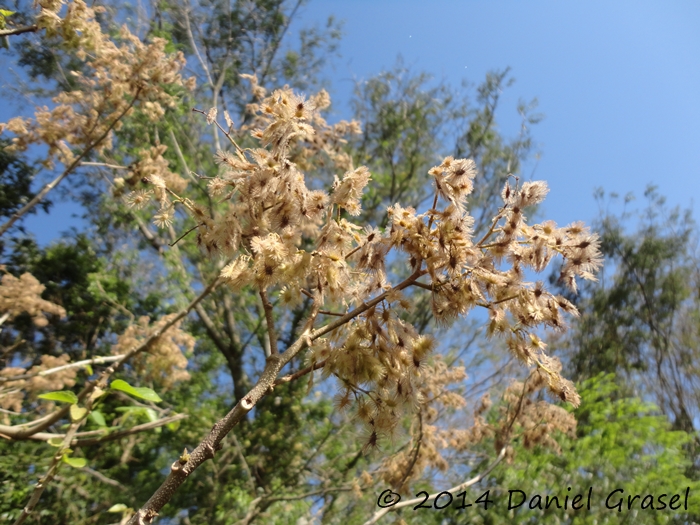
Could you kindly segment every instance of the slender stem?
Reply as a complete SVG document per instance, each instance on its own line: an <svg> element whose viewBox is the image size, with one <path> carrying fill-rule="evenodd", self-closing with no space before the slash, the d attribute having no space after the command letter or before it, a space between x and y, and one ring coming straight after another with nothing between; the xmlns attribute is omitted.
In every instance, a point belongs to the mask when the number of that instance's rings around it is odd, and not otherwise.
<svg viewBox="0 0 700 525"><path fill-rule="evenodd" d="M340 317L342 317L344 314L339 313L325 310L319 310L319 313L325 315Z"/></svg>
<svg viewBox="0 0 700 525"><path fill-rule="evenodd" d="M432 283L431 284L427 284L417 281L412 284L412 285L417 287L425 289L431 291L434 289Z"/></svg>
<svg viewBox="0 0 700 525"><path fill-rule="evenodd" d="M412 459L401 481L395 487L398 491L405 484L411 474L419 456L423 438L423 424L422 411L420 408L418 412L419 430L419 435L416 444Z"/></svg>
<svg viewBox="0 0 700 525"><path fill-rule="evenodd" d="M318 362L314 363L294 373L279 378L275 381L275 385L277 385L293 381L311 372L319 369L324 367L327 360L325 360Z"/></svg>
<svg viewBox="0 0 700 525"><path fill-rule="evenodd" d="M169 246L172 247L174 246L181 240L190 233L199 227L205 224L203 223L199 223L189 229L174 241L171 243L169 243Z"/></svg>
<svg viewBox="0 0 700 525"><path fill-rule="evenodd" d="M81 432L76 433L70 447L83 447L116 440L122 437L161 427L166 425L187 418L187 414L177 414L152 422L146 423L122 430L112 430L109 434L105 434L105 429L100 430ZM40 432L31 436L29 439L35 441L47 441L51 439L57 439L65 438L65 434L57 434Z"/></svg>
<svg viewBox="0 0 700 525"><path fill-rule="evenodd" d="M97 162L87 162L85 161L80 163L81 166L88 166L105 167L113 169L122 170L127 170L130 168L126 166L124 166L111 164L107 163Z"/></svg>
<svg viewBox="0 0 700 525"><path fill-rule="evenodd" d="M117 361L123 357L123 353L119 355L111 356L104 356L70 363L57 367L45 370L8 377L0 377L0 383L23 380L38 376L46 376L67 369L77 367L82 367L94 364L103 364L110 363Z"/></svg>
<svg viewBox="0 0 700 525"><path fill-rule="evenodd" d="M132 358L146 350L168 330L188 315L191 310L208 295L213 291L220 281L217 277L187 307L154 332L142 343L125 354L121 359L110 366L96 379L88 382L78 396L79 403L85 400L94 390L100 384L106 383L108 377L117 371ZM55 412L30 423L13 426L0 425L0 433L4 434L14 440L24 440L37 433L45 430L67 415L71 405L67 405Z"/></svg>

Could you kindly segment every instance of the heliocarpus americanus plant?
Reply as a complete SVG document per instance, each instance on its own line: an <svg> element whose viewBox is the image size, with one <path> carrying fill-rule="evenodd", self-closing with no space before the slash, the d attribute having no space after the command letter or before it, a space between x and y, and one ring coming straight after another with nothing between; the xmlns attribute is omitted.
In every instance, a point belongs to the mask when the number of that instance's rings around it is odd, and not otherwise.
<svg viewBox="0 0 700 525"><path fill-rule="evenodd" d="M397 204L389 208L389 225L384 231L351 220L360 213L362 192L372 177L366 167L350 168L334 182L330 191L308 188L306 176L293 160L304 141L312 141L319 111L329 104L325 92L308 99L281 88L257 104L258 120L252 134L262 147L242 149L233 138L230 118L226 129L217 122L215 108L203 114L229 138L231 149L215 154L223 169L208 181L212 195L228 203L226 212L214 218L202 207L171 190L160 176L148 177L149 188L138 196L156 199L160 208L157 221L173 212L175 206L183 206L195 220L198 244L213 256L229 258L219 277L235 293L248 286L258 292L265 315L269 348L266 367L254 387L193 451L176 460L164 484L132 519L131 523L148 522L194 469L217 452L223 437L279 382L292 380L318 369L339 379L341 390L339 406L353 408L366 429L365 449L372 449L395 432L401 417L427 403L428 360L435 342L401 319L401 312L411 306L403 292L413 286L430 290L434 315L439 322L448 323L478 306L489 310L489 333L504 338L511 351L558 397L577 406L580 400L572 383L561 376L559 363L545 353L546 346L536 333L537 327L563 328L563 313L576 314L576 308L563 297L550 294L541 283L528 283L523 273L528 269L541 273L556 254L564 258L561 278L574 291L576 276L591 280L600 263L597 238L579 223L560 228L550 221L528 226L524 211L543 200L548 190L544 181L506 183L501 194L503 203L488 232L481 239L473 239L467 205L476 171L473 161L448 157L430 171L436 190L431 208L423 212ZM280 349L275 322L277 314L269 298L275 292L281 296L281 305L292 305L307 297L314 303L299 338L285 350ZM280 371L295 355L307 348L308 367L291 376L279 377ZM386 271L391 257L404 259L407 276L398 279Z"/></svg>
<svg viewBox="0 0 700 525"><path fill-rule="evenodd" d="M542 417L554 428L571 429L571 418L556 406L526 403L523 396L544 387L562 400L578 406L579 398L572 383L560 375L560 362L547 355L540 328L564 329L564 314L578 315L569 301L526 279L526 271L543 272L555 256L564 258L560 279L575 292L577 277L591 280L601 263L596 236L580 223L559 227L551 221L528 225L525 213L544 199L548 191L546 183L509 178L501 192L501 204L487 232L476 239L468 206L477 171L473 160L448 157L429 171L435 191L431 206L423 211L398 203L389 206L387 227L355 222L361 212L363 190L373 181L368 167L356 167L343 147L343 135L359 130L358 123L327 124L320 113L331 104L326 91L307 98L285 88L269 93L250 75L255 100L248 110L256 116L239 129L224 112L225 127L217 119L217 108L199 112L229 140L229 149L214 153L220 171L206 175L210 200L219 203L215 213L198 203L185 180L169 171L162 144L135 153L130 177L114 180L115 191L135 210L156 204L153 221L159 228L172 229L179 208L191 216L191 228L202 251L222 262L220 274L183 310L148 326L146 321L122 334L113 356L101 362L112 364L79 392L53 400L69 403L29 424L0 427L10 440L34 437L68 416L71 422L49 472L38 485L19 522L30 514L61 461L71 463L70 447L80 446L78 429L108 387L147 397L156 394L107 380L128 362L146 370L169 365L181 381L187 377L178 347L192 347L195 341L180 332L180 321L217 287L228 286L232 295L254 289L264 314L266 365L254 385L191 452L186 450L173 464L164 482L128 523L150 523L190 474L218 451L225 436L277 385L320 373L339 382L336 407L350 411L364 428L364 450L369 451L397 435L403 415L420 413L420 444L410 455L402 454L384 464L382 478L399 488L429 465L441 466L440 442L459 449L488 435L495 436L500 459L508 454L509 436L517 417L530 422ZM112 45L94 22L94 13L79 1L71 4L72 19L57 17L61 2L43 2L41 26L48 31L64 31L97 74L95 82L78 75L90 97L74 92L58 97L54 111L39 110L35 121L16 119L1 127L15 134L14 148L20 150L35 142L50 146L46 164L59 161L66 169L0 229L0 235L91 155L102 155L124 119L138 110L155 121L174 100L161 86L181 86L182 56L165 54L162 40L146 46L124 29L122 48ZM488 334L503 339L514 356L531 369L533 378L519 396L511 389L506 393L517 402L505 412L503 425L485 424L478 408L475 428L447 435L433 425L439 407L461 406L465 401L442 387L465 378L463 369L449 367L433 352L436 344L430 335L421 333L402 315L413 306L407 291L413 287L429 291L435 320L446 325L477 307L488 310ZM297 338L286 345L279 336L283 313L306 301L311 304ZM338 171L330 188L323 188L323 178L313 179L313 157L326 156ZM6 372L3 383L26 381L45 370ZM283 376L281 370L297 356L306 360L298 371ZM533 430L529 440L547 442L550 436ZM256 141L258 147L242 147L242 137ZM191 242L186 230L179 242Z"/></svg>

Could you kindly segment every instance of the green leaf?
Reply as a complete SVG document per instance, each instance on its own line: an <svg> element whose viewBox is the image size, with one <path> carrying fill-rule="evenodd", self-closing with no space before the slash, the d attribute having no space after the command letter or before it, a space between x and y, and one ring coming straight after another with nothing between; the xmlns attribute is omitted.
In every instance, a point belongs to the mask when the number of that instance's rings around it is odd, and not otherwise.
<svg viewBox="0 0 700 525"><path fill-rule="evenodd" d="M73 392L69 391L55 391L39 395L38 397L42 399L74 404L78 402L78 398Z"/></svg>
<svg viewBox="0 0 700 525"><path fill-rule="evenodd" d="M154 422L158 420L158 418L157 414L154 409L148 408L144 411L149 421L150 422Z"/></svg>
<svg viewBox="0 0 700 525"><path fill-rule="evenodd" d="M77 422L81 420L85 417L87 413L87 409L83 407L79 407L76 403L70 406L70 417L73 422Z"/></svg>
<svg viewBox="0 0 700 525"><path fill-rule="evenodd" d="M116 380L111 383L110 388L121 391L131 396L155 402L161 402L162 400L154 390L144 387L134 387L122 380Z"/></svg>
<svg viewBox="0 0 700 525"><path fill-rule="evenodd" d="M0 15L4 16L5 17L15 14L15 13L16 12L3 9L0 9Z"/></svg>
<svg viewBox="0 0 700 525"><path fill-rule="evenodd" d="M88 364L84 366L89 376L93 375L93 369L91 365L89 364Z"/></svg>
<svg viewBox="0 0 700 525"><path fill-rule="evenodd" d="M64 455L62 458L63 462L75 468L84 468L87 464L87 459L83 458L75 458Z"/></svg>
<svg viewBox="0 0 700 525"><path fill-rule="evenodd" d="M47 442L50 446L55 447L61 447L63 443L63 438L59 437L52 437L54 438L50 438Z"/></svg>
<svg viewBox="0 0 700 525"><path fill-rule="evenodd" d="M90 413L90 417L94 423L101 427L105 427L106 426L106 422L104 416L100 411L96 410L95 410Z"/></svg>
<svg viewBox="0 0 700 525"><path fill-rule="evenodd" d="M121 513L127 510L129 508L124 504L120 503L114 505L107 510L107 512L114 513Z"/></svg>

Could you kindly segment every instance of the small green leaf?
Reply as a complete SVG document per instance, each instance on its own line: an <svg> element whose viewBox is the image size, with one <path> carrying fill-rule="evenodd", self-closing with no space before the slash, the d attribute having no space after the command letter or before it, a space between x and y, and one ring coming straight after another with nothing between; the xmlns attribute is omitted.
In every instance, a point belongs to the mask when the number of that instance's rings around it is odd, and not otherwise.
<svg viewBox="0 0 700 525"><path fill-rule="evenodd" d="M101 427L105 427L106 426L106 422L104 416L100 411L96 410L95 410L90 413L90 417L95 424Z"/></svg>
<svg viewBox="0 0 700 525"><path fill-rule="evenodd" d="M178 430L180 426L181 420L177 420L167 424L166 426L169 430L174 432Z"/></svg>
<svg viewBox="0 0 700 525"><path fill-rule="evenodd" d="M150 422L154 422L158 420L158 418L157 414L154 409L148 408L144 411L149 421Z"/></svg>
<svg viewBox="0 0 700 525"><path fill-rule="evenodd" d="M89 376L92 376L94 372L93 371L92 366L89 364L88 364L84 366Z"/></svg>
<svg viewBox="0 0 700 525"><path fill-rule="evenodd" d="M84 458L76 458L65 455L62 458L63 462L75 468L84 468L87 464L87 460Z"/></svg>
<svg viewBox="0 0 700 525"><path fill-rule="evenodd" d="M63 443L63 438L59 437L52 437L54 438L50 438L47 442L50 446L55 447L61 447Z"/></svg>
<svg viewBox="0 0 700 525"><path fill-rule="evenodd" d="M110 388L121 391L131 396L155 402L161 402L162 400L154 390L144 387L134 387L122 380L116 380L111 383Z"/></svg>
<svg viewBox="0 0 700 525"><path fill-rule="evenodd" d="M5 17L15 14L15 12L4 9L0 9L0 15L4 16Z"/></svg>
<svg viewBox="0 0 700 525"><path fill-rule="evenodd" d="M72 421L75 422L81 421L85 417L87 413L87 409L83 407L79 407L76 403L70 406L70 416Z"/></svg>
<svg viewBox="0 0 700 525"><path fill-rule="evenodd" d="M124 504L120 503L114 505L107 510L107 512L114 513L121 513L127 510L129 508Z"/></svg>
<svg viewBox="0 0 700 525"><path fill-rule="evenodd" d="M55 392L50 392L37 396L41 399L43 399L61 402L74 404L78 402L78 398L73 392L69 391L53 391Z"/></svg>

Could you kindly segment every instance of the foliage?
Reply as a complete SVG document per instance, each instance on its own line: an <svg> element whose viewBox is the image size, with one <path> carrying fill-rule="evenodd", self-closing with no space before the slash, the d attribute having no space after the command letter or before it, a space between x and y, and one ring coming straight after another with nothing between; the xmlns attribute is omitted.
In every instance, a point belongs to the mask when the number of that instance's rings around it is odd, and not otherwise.
<svg viewBox="0 0 700 525"><path fill-rule="evenodd" d="M690 516L682 511L641 509L641 499L636 500L631 511L627 509L627 495L652 495L658 508L658 496L664 493L670 495L664 500L668 504L672 494L685 494L686 488L690 488L689 511L697 505L698 482L686 476L683 471L691 464L683 448L692 439L687 433L671 429L668 420L658 412L658 408L639 399L621 396L614 374L602 374L581 383L580 390L583 401L576 413L578 423L575 440L565 436L558 437L561 453L536 447L532 454L523 450L531 447L524 438L516 440L518 452L510 465L497 471L472 492L476 495L491 488L491 497L498 503L487 511L478 506L461 512L459 522L499 524L510 523L619 523L621 519L642 523L658 523L683 522ZM557 496L562 507L567 494L571 503L575 494L583 494L583 507L579 510L557 508L554 504L545 510L546 496ZM509 490L523 490L527 499L523 506L508 511ZM528 508L536 494L542 497L541 510ZM625 493L616 493L610 500L611 509L605 506L608 494L621 487ZM516 506L522 499L522 494L514 493L512 503ZM621 495L624 500L622 511L614 507ZM586 506L589 487L592 491L590 510Z"/></svg>

